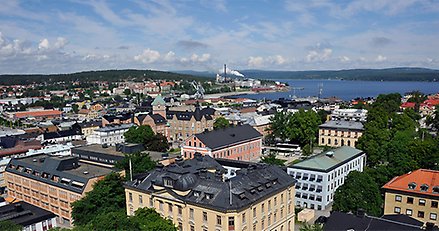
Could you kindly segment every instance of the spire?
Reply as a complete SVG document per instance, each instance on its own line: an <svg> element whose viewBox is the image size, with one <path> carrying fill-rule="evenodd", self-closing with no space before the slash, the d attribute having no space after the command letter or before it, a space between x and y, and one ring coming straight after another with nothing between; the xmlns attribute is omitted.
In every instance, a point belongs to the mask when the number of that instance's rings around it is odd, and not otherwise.
<svg viewBox="0 0 439 231"><path fill-rule="evenodd" d="M165 102L161 95L158 95L154 100L152 103L152 106L165 106Z"/></svg>

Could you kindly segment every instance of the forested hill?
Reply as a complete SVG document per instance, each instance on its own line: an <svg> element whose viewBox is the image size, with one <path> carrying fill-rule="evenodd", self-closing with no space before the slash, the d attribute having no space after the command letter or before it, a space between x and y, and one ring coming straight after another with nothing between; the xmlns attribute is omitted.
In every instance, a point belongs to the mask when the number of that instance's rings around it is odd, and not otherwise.
<svg viewBox="0 0 439 231"><path fill-rule="evenodd" d="M335 79L354 80L377 81L439 81L439 70L420 68L390 68L386 69L355 69L331 71L272 71L250 70L245 70L239 72L250 78L265 79Z"/></svg>
<svg viewBox="0 0 439 231"><path fill-rule="evenodd" d="M67 82L79 80L82 81L110 81L110 82L128 79L132 79L141 80L147 79L180 80L184 79L189 80L206 80L206 78L202 78L198 76L189 75L163 71L143 70L134 70L129 69L125 70L114 70L92 71L88 71L66 74L50 74L46 75L38 74L28 74L0 75L0 85L26 84L33 83L66 81Z"/></svg>

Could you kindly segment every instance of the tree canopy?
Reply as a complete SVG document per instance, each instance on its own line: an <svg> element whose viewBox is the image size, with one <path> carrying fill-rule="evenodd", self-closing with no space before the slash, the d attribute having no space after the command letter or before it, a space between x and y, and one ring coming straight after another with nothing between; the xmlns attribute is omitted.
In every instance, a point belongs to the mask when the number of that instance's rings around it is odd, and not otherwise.
<svg viewBox="0 0 439 231"><path fill-rule="evenodd" d="M166 151L169 147L168 141L167 141L166 137L160 134L154 134L154 132L150 126L148 125L142 125L140 126L135 126L131 127L128 131L124 133L125 139L127 142L132 143L139 143L144 144L144 145L147 150L154 151L158 151L162 152Z"/></svg>
<svg viewBox="0 0 439 231"><path fill-rule="evenodd" d="M334 197L334 203L332 207L333 211L350 212L355 212L359 209L364 209L368 215L378 216L382 214L381 210L382 200L378 186L375 183L373 178L366 173L362 172L354 171L349 173L343 185L340 186L336 191Z"/></svg>
<svg viewBox="0 0 439 231"><path fill-rule="evenodd" d="M278 159L275 154L270 154L261 158L261 162L274 165L283 166L284 166L284 165L286 161L287 160Z"/></svg>
<svg viewBox="0 0 439 231"><path fill-rule="evenodd" d="M131 158L133 173L133 174L142 173L146 172L152 169L156 166L156 162L151 159L148 153L143 153L139 152L131 154L126 154L124 158L116 164L116 168L124 169L128 176L130 170L129 169L129 159Z"/></svg>
<svg viewBox="0 0 439 231"><path fill-rule="evenodd" d="M23 227L13 222L8 220L3 220L5 221L0 221L0 230L15 231L19 231L23 230Z"/></svg>
<svg viewBox="0 0 439 231"><path fill-rule="evenodd" d="M220 117L215 120L213 125L214 129L226 128L230 126L231 126L229 121L225 118L224 117Z"/></svg>

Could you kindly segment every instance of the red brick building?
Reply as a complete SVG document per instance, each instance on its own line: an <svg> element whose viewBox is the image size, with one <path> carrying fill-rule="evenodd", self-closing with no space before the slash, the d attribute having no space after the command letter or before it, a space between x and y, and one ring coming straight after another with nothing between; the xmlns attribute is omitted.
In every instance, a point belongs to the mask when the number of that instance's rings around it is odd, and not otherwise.
<svg viewBox="0 0 439 231"><path fill-rule="evenodd" d="M183 158L188 159L193 158L196 152L200 153L203 155L208 155L214 158L220 158L251 161L257 160L261 157L262 136L258 131L249 125L240 125L242 126L237 126L205 132L193 135L186 139L182 146L181 151Z"/></svg>

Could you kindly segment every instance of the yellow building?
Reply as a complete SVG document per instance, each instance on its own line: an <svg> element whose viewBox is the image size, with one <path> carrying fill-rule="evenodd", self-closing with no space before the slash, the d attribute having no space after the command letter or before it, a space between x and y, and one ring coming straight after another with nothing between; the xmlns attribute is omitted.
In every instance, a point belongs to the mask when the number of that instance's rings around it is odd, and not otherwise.
<svg viewBox="0 0 439 231"><path fill-rule="evenodd" d="M194 159L177 162L168 166L157 168L149 173L146 177L134 180L125 184L127 215L133 215L136 210L144 207L153 208L165 218L172 220L179 230L190 231L200 230L205 231L239 231L243 230L254 231L266 230L279 231L289 231L294 230L294 179L279 167L270 165L220 159L214 159L209 156L202 156L198 153Z"/></svg>
<svg viewBox="0 0 439 231"><path fill-rule="evenodd" d="M334 120L330 120L319 126L319 145L322 146L338 147L343 146L348 146L355 147L358 140L361 137L364 130L361 122L356 121Z"/></svg>
<svg viewBox="0 0 439 231"><path fill-rule="evenodd" d="M385 202L384 213L385 215L392 214L405 214L425 223L434 223L435 225L439 225L438 219L439 209L439 171L420 169L394 178L383 186L385 193Z"/></svg>

